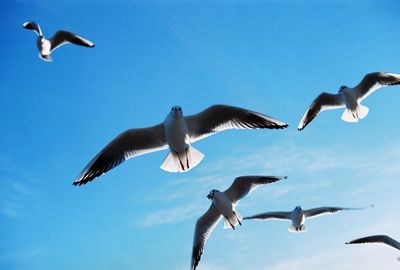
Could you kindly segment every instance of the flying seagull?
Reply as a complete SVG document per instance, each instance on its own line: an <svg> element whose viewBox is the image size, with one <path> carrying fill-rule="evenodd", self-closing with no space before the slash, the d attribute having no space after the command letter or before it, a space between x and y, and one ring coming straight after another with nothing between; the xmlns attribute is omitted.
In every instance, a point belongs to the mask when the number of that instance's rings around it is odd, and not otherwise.
<svg viewBox="0 0 400 270"><path fill-rule="evenodd" d="M333 214L339 211L346 210L359 210L368 208L369 207L357 208L331 207L323 207L315 208L307 210L303 210L300 206L296 206L293 211L287 212L268 212L243 218L246 219L254 219L263 220L270 219L287 220L291 220L292 224L289 228L289 232L301 232L306 231L305 222L306 218L312 218L328 214Z"/></svg>
<svg viewBox="0 0 400 270"><path fill-rule="evenodd" d="M124 132L118 136L107 145L95 156L76 179L73 184L78 185L85 184L90 181L117 166L127 159L148 153L169 148L169 152L160 168L169 172L185 172L193 168L203 159L204 155L190 144L221 131L231 129L282 129L287 127L288 125L263 114L237 107L222 105L214 105L197 114L189 116L184 116L181 107L173 106L163 123L148 128L130 129Z"/></svg>
<svg viewBox="0 0 400 270"><path fill-rule="evenodd" d="M82 46L89 47L94 47L95 44L88 40L76 34L69 32L61 30L57 31L50 39L46 39L43 35L40 26L36 22L32 21L28 21L23 24L23 27L27 29L32 30L38 35L37 41L37 45L39 50L39 57L43 60L48 62L52 61L51 53L56 49L61 46L67 43L71 43Z"/></svg>
<svg viewBox="0 0 400 270"><path fill-rule="evenodd" d="M221 192L215 189L211 190L207 196L208 199L212 200L210 208L198 219L196 223L193 244L191 264L191 270L195 270L201 258L204 249L205 243L223 216L224 220L224 229L231 228L235 230L235 226L240 225L242 219L239 213L236 212L237 203L248 194L257 188L261 185L272 183L288 177L262 176L242 176L236 178L231 186L225 191Z"/></svg>
<svg viewBox="0 0 400 270"><path fill-rule="evenodd" d="M334 109L345 108L341 118L343 121L350 122L357 122L367 116L370 109L360 103L375 91L383 87L400 84L400 74L379 72L373 72L375 73L370 73L364 76L363 80L356 86L352 88L345 86L341 86L337 94L321 93L313 102L302 118L298 126L298 130L302 130L322 111Z"/></svg>
<svg viewBox="0 0 400 270"><path fill-rule="evenodd" d="M390 237L386 235L372 235L374 236L370 236L356 239L349 242L346 242L346 244L352 244L371 243L382 243L390 246L399 250L400 250L400 242L397 241ZM400 257L396 259L398 260L396 261L400 262Z"/></svg>

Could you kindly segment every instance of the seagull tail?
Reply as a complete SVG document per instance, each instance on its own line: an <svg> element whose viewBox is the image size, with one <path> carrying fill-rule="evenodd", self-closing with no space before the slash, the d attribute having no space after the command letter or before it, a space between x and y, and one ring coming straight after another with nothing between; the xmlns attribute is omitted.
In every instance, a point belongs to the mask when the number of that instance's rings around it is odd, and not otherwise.
<svg viewBox="0 0 400 270"><path fill-rule="evenodd" d="M188 154L189 162L189 169L191 169L195 167L201 162L205 155L198 150L192 146L189 146Z"/></svg>
<svg viewBox="0 0 400 270"><path fill-rule="evenodd" d="M224 227L222 228L226 229L230 229L232 228L233 230L232 226L234 227L238 225L239 225L238 219L237 219L235 215L232 215L228 218L224 217Z"/></svg>
<svg viewBox="0 0 400 270"><path fill-rule="evenodd" d="M296 228L295 226L291 225L288 230L290 232L294 233L298 233L307 231L307 229L305 225L304 224L299 227L301 228Z"/></svg>
<svg viewBox="0 0 400 270"><path fill-rule="evenodd" d="M358 119L360 119L356 116L356 114L357 116L356 111L352 111L348 109L346 109L343 113L341 119L346 122L353 123L358 122Z"/></svg>
<svg viewBox="0 0 400 270"><path fill-rule="evenodd" d="M192 146L190 146L187 150L179 154L175 152L169 152L160 167L162 169L168 172L184 172L188 171L198 165L204 157L204 154L203 154Z"/></svg>
<svg viewBox="0 0 400 270"><path fill-rule="evenodd" d="M363 105L359 104L355 110L351 110L347 109L343 112L342 117L341 119L346 122L358 122L359 119L362 119L366 117L369 111L369 108Z"/></svg>
<svg viewBox="0 0 400 270"><path fill-rule="evenodd" d="M357 108L358 115L359 119L363 119L364 118L368 115L369 109L369 108L361 104L359 104Z"/></svg>
<svg viewBox="0 0 400 270"><path fill-rule="evenodd" d="M52 62L52 58L50 54L48 55L42 55L40 52L39 54L39 58L40 58L45 61L48 62Z"/></svg>

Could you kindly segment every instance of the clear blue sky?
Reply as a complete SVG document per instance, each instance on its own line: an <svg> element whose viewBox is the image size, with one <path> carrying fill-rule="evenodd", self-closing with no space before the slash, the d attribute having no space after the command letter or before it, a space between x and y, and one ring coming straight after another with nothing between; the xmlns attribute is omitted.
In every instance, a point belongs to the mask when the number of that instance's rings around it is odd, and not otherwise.
<svg viewBox="0 0 400 270"><path fill-rule="evenodd" d="M276 210L290 210L298 205L308 208L320 206L364 206L374 203L376 208L358 212L345 212L307 222L308 232L301 234L290 234L287 230L289 223L281 221L261 222L249 221L235 231L222 229L222 223L217 227L208 242L198 269L290 269L397 269L398 251L382 246L344 246L345 241L371 234L388 234L398 239L400 171L399 108L399 87L385 88L370 96L363 104L371 108L368 117L355 125L340 121L341 111L324 112L301 133L296 130L297 124L312 101L321 91L336 92L341 85L355 86L366 73L376 71L400 72L399 1L198 1L7 1L0 1L0 22L2 26L0 89L0 269L14 270L93 269L189 269L195 220L210 206L206 196L212 187L222 190L228 187L236 176L251 174L288 175L289 179L259 189L239 203L238 211L243 215ZM73 187L72 181L96 153L115 136L128 128L149 126L161 122L174 104L181 105L185 114L192 114L216 103L235 105L266 113L290 124L287 130L230 131L218 134L195 144L206 156L200 165L186 174L169 174L159 169L166 151L132 159L85 186ZM36 20L48 38L58 29L74 31L97 44L91 49L68 45L54 51L52 64L38 59L34 33L21 28L26 20Z"/></svg>

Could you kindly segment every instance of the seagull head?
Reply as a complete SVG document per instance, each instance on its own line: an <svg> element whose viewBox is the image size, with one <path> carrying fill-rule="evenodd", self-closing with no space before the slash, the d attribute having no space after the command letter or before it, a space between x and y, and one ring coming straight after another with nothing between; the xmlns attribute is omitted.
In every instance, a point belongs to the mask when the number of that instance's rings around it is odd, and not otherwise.
<svg viewBox="0 0 400 270"><path fill-rule="evenodd" d="M171 113L173 113L175 115L182 115L182 108L179 106L173 106L171 109Z"/></svg>
<svg viewBox="0 0 400 270"><path fill-rule="evenodd" d="M302 210L301 206L296 206L295 209L295 211L301 211Z"/></svg>
<svg viewBox="0 0 400 270"><path fill-rule="evenodd" d="M212 189L207 196L208 199L212 200L217 192L219 191L215 189Z"/></svg>
<svg viewBox="0 0 400 270"><path fill-rule="evenodd" d="M344 86L341 86L339 89L338 93L342 93L342 91L346 88L348 87Z"/></svg>

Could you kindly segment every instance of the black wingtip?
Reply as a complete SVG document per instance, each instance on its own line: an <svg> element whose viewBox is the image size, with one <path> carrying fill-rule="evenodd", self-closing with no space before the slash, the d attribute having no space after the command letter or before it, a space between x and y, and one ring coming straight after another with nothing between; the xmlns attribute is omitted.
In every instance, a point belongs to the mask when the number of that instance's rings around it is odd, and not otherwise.
<svg viewBox="0 0 400 270"><path fill-rule="evenodd" d="M84 185L90 181L91 180L83 179L79 181L76 181L76 180L71 184L74 186L79 186Z"/></svg>
<svg viewBox="0 0 400 270"><path fill-rule="evenodd" d="M276 129L283 129L289 127L289 125L285 123L284 124L278 125L275 126Z"/></svg>

